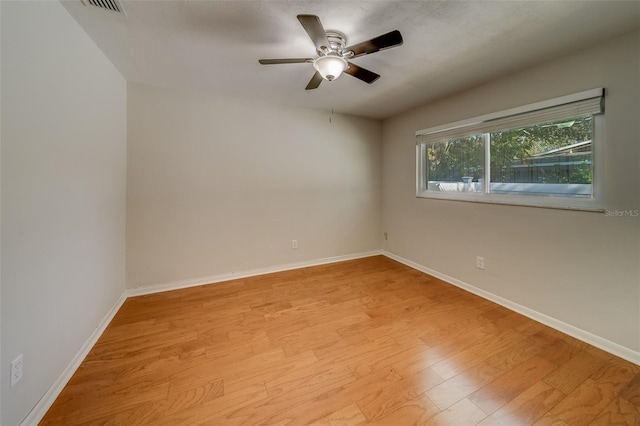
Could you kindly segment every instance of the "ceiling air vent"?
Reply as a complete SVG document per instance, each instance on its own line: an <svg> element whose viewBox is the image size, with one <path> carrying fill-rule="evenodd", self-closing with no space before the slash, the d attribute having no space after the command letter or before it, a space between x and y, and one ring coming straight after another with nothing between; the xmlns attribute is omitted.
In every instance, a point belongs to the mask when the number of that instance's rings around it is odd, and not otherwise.
<svg viewBox="0 0 640 426"><path fill-rule="evenodd" d="M122 6L121 2L118 0L82 0L82 2L85 6L89 6L98 8L121 14L126 15Z"/></svg>

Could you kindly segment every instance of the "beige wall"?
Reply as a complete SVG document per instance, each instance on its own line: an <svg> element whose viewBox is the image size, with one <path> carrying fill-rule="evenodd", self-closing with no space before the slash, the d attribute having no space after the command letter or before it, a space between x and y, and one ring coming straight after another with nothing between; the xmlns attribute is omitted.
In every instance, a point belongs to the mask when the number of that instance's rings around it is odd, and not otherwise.
<svg viewBox="0 0 640 426"><path fill-rule="evenodd" d="M127 284L129 288L187 280L376 250L380 249L381 199L381 124L377 121L336 114L329 123L329 113L315 110L280 107L171 91L130 83L128 87L128 119ZM292 239L298 240L299 249L291 249Z"/></svg>
<svg viewBox="0 0 640 426"><path fill-rule="evenodd" d="M72 360L123 292L125 279L126 123L126 82L59 2L2 2L1 45L2 63L1 184L2 205L1 218L1 308L2 424L15 425L22 421ZM16 387L9 389L9 364L20 354L24 356L24 375Z"/></svg>
<svg viewBox="0 0 640 426"><path fill-rule="evenodd" d="M601 213L582 212L424 199L415 198L415 131L429 127L598 87L607 88L606 107L605 173L606 209L640 209L640 134L639 130L640 102L639 34L635 33L558 60L541 65L406 113L383 122L383 230L390 234L385 248L391 253L596 335L636 352L640 351L640 217L608 217ZM485 256L486 271L475 269L475 257Z"/></svg>

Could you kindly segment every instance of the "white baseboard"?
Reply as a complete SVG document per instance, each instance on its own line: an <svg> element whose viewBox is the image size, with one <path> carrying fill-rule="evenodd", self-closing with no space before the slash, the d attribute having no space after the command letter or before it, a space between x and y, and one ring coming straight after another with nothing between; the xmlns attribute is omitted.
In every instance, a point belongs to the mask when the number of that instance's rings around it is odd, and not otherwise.
<svg viewBox="0 0 640 426"><path fill-rule="evenodd" d="M357 259L374 256L383 254L381 249L373 251L333 257L318 259L307 261L248 270L240 272L235 272L184 280L141 286L125 290L125 296L131 297L162 292L232 280L285 271L314 266Z"/></svg>
<svg viewBox="0 0 640 426"><path fill-rule="evenodd" d="M640 365L640 353L594 334L576 327L564 322L489 292L481 289L457 279L386 251L383 251L383 255L434 277L514 311L534 320L601 349L628 361Z"/></svg>
<svg viewBox="0 0 640 426"><path fill-rule="evenodd" d="M107 327L125 301L126 297L124 292L111 308L78 352L56 380L21 423L20 426L35 426L40 422L61 392Z"/></svg>

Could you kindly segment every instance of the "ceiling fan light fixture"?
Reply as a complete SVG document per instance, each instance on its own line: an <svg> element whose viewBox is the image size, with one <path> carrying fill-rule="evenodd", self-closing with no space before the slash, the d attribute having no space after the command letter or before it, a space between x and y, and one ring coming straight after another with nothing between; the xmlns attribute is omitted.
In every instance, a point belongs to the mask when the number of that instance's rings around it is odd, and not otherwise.
<svg viewBox="0 0 640 426"><path fill-rule="evenodd" d="M328 55L320 57L314 60L313 65L316 70L325 80L332 81L336 79L347 69L348 65L347 61L343 58L334 54L328 54Z"/></svg>

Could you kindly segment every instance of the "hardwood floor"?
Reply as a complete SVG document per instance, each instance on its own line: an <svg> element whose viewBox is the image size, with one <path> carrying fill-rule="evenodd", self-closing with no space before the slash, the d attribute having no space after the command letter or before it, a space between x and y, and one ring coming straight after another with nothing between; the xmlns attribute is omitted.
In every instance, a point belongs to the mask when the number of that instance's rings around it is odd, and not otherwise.
<svg viewBox="0 0 640 426"><path fill-rule="evenodd" d="M94 424L123 425L142 424L165 425L414 425L600 425L617 424L640 425L640 367L385 257L380 256L128 299L40 424L71 425Z"/></svg>

